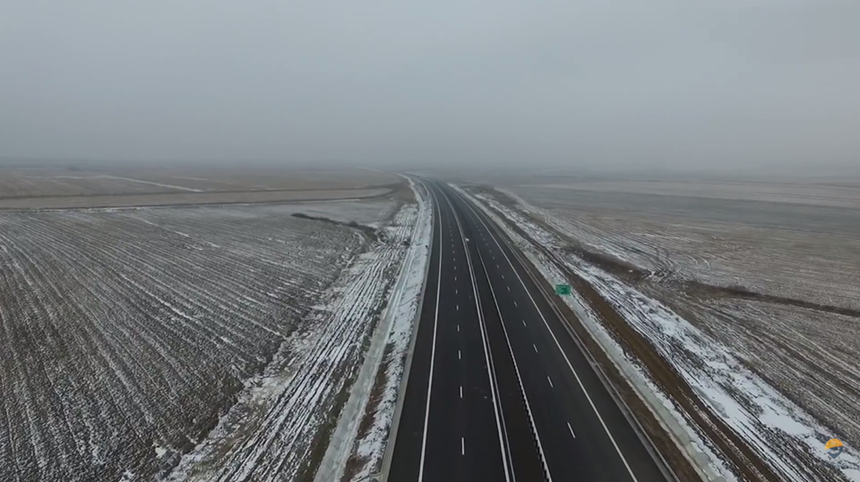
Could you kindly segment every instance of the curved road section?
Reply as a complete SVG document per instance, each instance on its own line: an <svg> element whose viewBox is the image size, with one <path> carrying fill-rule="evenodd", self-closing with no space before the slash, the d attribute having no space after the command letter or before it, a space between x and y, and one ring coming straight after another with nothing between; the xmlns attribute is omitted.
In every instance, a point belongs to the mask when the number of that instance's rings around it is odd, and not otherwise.
<svg viewBox="0 0 860 482"><path fill-rule="evenodd" d="M434 236L424 301L388 477L389 482L512 481L666 481L665 469L658 465L563 325L508 246L481 211L442 182L425 182L434 199Z"/></svg>

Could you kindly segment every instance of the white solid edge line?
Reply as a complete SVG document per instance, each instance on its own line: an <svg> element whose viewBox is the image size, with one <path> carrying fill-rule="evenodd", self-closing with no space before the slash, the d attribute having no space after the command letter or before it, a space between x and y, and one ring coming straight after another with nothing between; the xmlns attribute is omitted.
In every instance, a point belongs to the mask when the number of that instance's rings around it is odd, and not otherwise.
<svg viewBox="0 0 860 482"><path fill-rule="evenodd" d="M419 482L423 482L423 475L427 441L427 432L429 421L430 404L432 392L432 386L435 357L436 339L439 309L439 305L441 285L442 252L440 248L439 256L436 305L434 318L431 351L430 370L428 382L428 388L423 432L422 437L422 443L418 479ZM441 225L441 207L435 194L433 193L436 209L440 217L440 227ZM442 236L442 228L439 231L440 247ZM432 192L433 189L427 189Z"/></svg>
<svg viewBox="0 0 860 482"><path fill-rule="evenodd" d="M479 258L481 259L482 267L487 278L488 282L501 323L507 346L511 355L518 384L524 400L530 424L537 440L538 449L548 482L552 482L552 477L545 456L540 436L535 422L526 391L522 382L522 378L518 368L518 364L512 348L506 328L503 315L499 306L495 292L484 262L479 251Z"/></svg>
<svg viewBox="0 0 860 482"><path fill-rule="evenodd" d="M484 324L482 309L479 298L474 273L474 269L465 239L459 217L454 209L450 200L444 190L441 190L441 194L445 199L454 216L466 255L467 262L471 275L471 279L480 328L485 357L488 369L487 372L491 390L491 394L496 420L504 471L505 471L505 481L511 481L511 474L516 481L516 477L512 470L508 471L508 458L510 458L510 450L509 443L506 443L507 437L507 431L506 426L503 430L503 419L499 416L500 406L500 402L496 395L494 362L493 364L485 332L486 328Z"/></svg>
<svg viewBox="0 0 860 482"><path fill-rule="evenodd" d="M490 235L494 242L500 250L523 287L554 341L557 347L563 356L568 366L585 396L616 451L621 459L631 478L634 482L638 482L638 480L609 430L590 396L587 392L580 378L570 362L566 354L560 345L556 336L548 324L543 314L537 305L519 274L508 257L495 235L477 213L468 200L465 204L475 213L476 217L482 224Z"/></svg>

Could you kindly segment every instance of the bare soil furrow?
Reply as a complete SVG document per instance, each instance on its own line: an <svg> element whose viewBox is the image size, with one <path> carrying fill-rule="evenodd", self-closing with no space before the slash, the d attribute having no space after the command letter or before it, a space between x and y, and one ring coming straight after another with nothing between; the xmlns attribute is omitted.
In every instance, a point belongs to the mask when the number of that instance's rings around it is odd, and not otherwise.
<svg viewBox="0 0 860 482"><path fill-rule="evenodd" d="M299 219L248 206L184 209L174 208L114 212L109 210L0 213L0 351L4 352L0 365L0 480L151 480L165 474L214 427L236 402L247 381L263 372L326 288L366 242L354 229ZM333 396L329 388L309 391L311 404ZM297 423L312 423L316 415L300 404L292 404L295 411L307 411ZM86 184L75 180L56 183L57 188L84 190ZM348 358L356 355L329 345L330 355ZM297 443L301 440L291 436L278 443ZM272 461L273 475L284 468ZM289 349L278 355L289 360Z"/></svg>

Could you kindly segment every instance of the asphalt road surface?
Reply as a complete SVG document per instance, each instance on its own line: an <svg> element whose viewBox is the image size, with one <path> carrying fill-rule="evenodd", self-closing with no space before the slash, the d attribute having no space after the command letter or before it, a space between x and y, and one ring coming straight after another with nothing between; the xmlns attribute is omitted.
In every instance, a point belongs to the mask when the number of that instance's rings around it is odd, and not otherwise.
<svg viewBox="0 0 860 482"><path fill-rule="evenodd" d="M667 478L556 315L503 238L479 209L443 183L425 182L434 200L434 236L424 300L388 478L389 482L426 481L663 481Z"/></svg>

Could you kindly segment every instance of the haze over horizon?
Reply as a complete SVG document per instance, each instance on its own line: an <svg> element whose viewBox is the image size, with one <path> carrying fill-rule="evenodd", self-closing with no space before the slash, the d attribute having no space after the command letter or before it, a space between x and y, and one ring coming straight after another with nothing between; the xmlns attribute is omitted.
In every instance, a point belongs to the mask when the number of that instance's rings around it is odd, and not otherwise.
<svg viewBox="0 0 860 482"><path fill-rule="evenodd" d="M860 28L860 3L848 1L711 0L696 7L680 0L643 0L560 2L446 1L412 5L386 0L325 5L318 2L257 2L252 5L220 0L135 4L87 0L71 3L39 1L7 2L0 18L0 157L138 160L143 159L333 161L366 165L474 164L491 166L564 164L634 168L686 168L771 166L860 165Z"/></svg>

